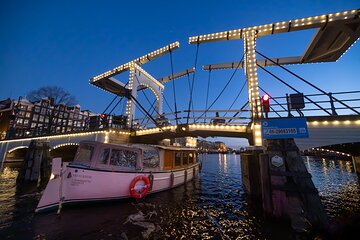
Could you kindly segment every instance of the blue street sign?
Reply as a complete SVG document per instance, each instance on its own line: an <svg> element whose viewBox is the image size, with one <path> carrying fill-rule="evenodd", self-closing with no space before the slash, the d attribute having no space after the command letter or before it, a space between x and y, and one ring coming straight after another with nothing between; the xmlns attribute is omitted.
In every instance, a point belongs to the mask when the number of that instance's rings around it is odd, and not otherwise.
<svg viewBox="0 0 360 240"><path fill-rule="evenodd" d="M262 132L262 138L267 139L271 139L292 138L309 138L307 124L305 118L286 118L284 119L269 119L261 120Z"/></svg>

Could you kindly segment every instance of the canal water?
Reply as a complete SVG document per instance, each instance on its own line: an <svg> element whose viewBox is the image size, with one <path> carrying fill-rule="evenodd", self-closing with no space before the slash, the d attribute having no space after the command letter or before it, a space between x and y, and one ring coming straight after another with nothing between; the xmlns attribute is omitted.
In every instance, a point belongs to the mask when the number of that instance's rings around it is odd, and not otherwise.
<svg viewBox="0 0 360 240"><path fill-rule="evenodd" d="M204 164L199 178L187 184L168 191L148 196L140 201L132 200L126 200L79 206L70 208L63 208L60 218L54 212L34 215L34 210L41 193L17 194L15 186L17 171L7 168L0 175L0 239L294 239L289 224L264 220L260 211L261 207L258 203L252 202L242 188L240 155L231 154L204 154L200 156ZM310 157L304 157L305 163L321 196L323 203L332 223L332 227L338 235L342 231L352 231L351 226L360 226L355 221L360 219L360 189L358 180L351 161L318 159Z"/></svg>

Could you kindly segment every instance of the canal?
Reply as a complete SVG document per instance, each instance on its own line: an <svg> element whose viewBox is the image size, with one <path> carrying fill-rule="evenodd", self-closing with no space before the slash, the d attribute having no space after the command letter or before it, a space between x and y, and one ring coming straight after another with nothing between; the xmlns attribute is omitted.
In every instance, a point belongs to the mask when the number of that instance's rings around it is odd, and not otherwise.
<svg viewBox="0 0 360 240"><path fill-rule="evenodd" d="M34 215L34 210L41 193L17 194L15 186L17 171L9 168L4 169L0 177L0 239L292 239L291 229L288 224L263 219L259 204L250 200L242 186L240 156L233 154L202 154L203 167L199 178L187 184L168 191L149 196L140 201L126 200L64 208L59 218L54 212ZM305 163L320 194L332 224L332 228L338 235L341 231L351 231L355 221L359 220L360 210L360 189L358 180L351 161L340 160L318 159L311 157L304 157Z"/></svg>

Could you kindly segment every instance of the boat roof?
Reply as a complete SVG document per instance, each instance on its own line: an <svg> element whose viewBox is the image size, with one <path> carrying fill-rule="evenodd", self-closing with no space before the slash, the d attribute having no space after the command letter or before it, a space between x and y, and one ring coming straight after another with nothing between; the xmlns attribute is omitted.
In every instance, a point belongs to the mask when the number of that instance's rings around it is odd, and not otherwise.
<svg viewBox="0 0 360 240"><path fill-rule="evenodd" d="M184 147L178 146L174 146L156 145L147 144L135 143L125 143L121 144L115 143L106 143L94 141L90 141L86 140L88 141L82 141L79 143L90 143L99 145L99 144L103 145L120 146L126 147L129 148L136 148L144 150L149 149L147 148L151 147L168 150L187 151L191 151L198 150L195 148Z"/></svg>

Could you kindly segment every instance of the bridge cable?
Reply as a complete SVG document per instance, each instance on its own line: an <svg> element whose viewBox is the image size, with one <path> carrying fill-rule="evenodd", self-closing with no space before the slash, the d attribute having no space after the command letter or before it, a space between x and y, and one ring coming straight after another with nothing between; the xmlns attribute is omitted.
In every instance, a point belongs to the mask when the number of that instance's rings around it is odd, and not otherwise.
<svg viewBox="0 0 360 240"><path fill-rule="evenodd" d="M290 88L294 91L298 93L300 93L300 92L290 85L288 84L284 81L275 75L258 64L257 65L257 66L272 76L276 79L278 80ZM315 102L305 95L304 96L305 98L313 104L320 108L322 110L329 114L331 116L332 114L321 106Z"/></svg>
<svg viewBox="0 0 360 240"><path fill-rule="evenodd" d="M208 103L208 98L210 86L211 76L211 64L209 67L208 83L207 87L206 102L205 109L207 109ZM206 114L205 112L204 125L206 121Z"/></svg>
<svg viewBox="0 0 360 240"><path fill-rule="evenodd" d="M172 113L173 113L173 109L172 111L171 107L165 97L164 93L161 94L163 94L163 98L165 101L165 102L169 108ZM154 105L156 103L156 99L155 99L152 104L151 106L152 110L151 114L152 116L155 110ZM142 120L142 124L144 123L145 119L147 119L147 122L144 124L147 125L147 124L150 120L149 118L145 118Z"/></svg>
<svg viewBox="0 0 360 240"><path fill-rule="evenodd" d="M151 108L149 109L152 109L151 114L152 116L155 110L154 105L156 103L156 99L155 99L152 104ZM145 124L145 127L147 125L150 120L149 118L144 117L142 120L141 124L143 124L145 120L147 120Z"/></svg>
<svg viewBox="0 0 360 240"><path fill-rule="evenodd" d="M190 76L188 72L187 74L188 84L189 90L190 92L191 85L190 80ZM193 101L191 104L193 112L192 111L193 119L195 119L194 106Z"/></svg>
<svg viewBox="0 0 360 240"><path fill-rule="evenodd" d="M116 95L110 103L103 112L102 114L105 114L108 109L119 95ZM111 115L111 114L114 110L119 104L122 100L124 97L123 95L117 103L107 115ZM124 89L128 84L129 82L128 82L124 85Z"/></svg>
<svg viewBox="0 0 360 240"><path fill-rule="evenodd" d="M169 53L170 51L170 61L171 69L172 81L173 93L174 99L174 103L175 115L176 125L178 125L177 107L176 97L176 93L175 82L174 76L173 63L172 52L170 49Z"/></svg>
<svg viewBox="0 0 360 240"><path fill-rule="evenodd" d="M208 109L204 110L206 111L200 115L196 120L196 121L200 119L204 114L210 110L212 106L213 106L223 93L232 80L240 66L242 61L243 61L245 54L243 54L243 55L237 66L231 76L226 84L222 90L215 99L212 103L208 108Z"/></svg>
<svg viewBox="0 0 360 240"><path fill-rule="evenodd" d="M115 100L118 96L119 95L115 95L115 96L111 102L110 101L110 105L109 103L108 105L102 113L102 114L106 114L105 113Z"/></svg>
<svg viewBox="0 0 360 240"><path fill-rule="evenodd" d="M111 114L120 103L123 99L124 98L123 95L120 99L115 105L109 113L109 116Z"/></svg>
<svg viewBox="0 0 360 240"><path fill-rule="evenodd" d="M187 124L189 123L190 110L192 102L192 98L193 92L194 82L196 73L196 69L197 65L198 55L200 43L198 41L197 46L195 58L195 62L194 67L195 67L195 71L193 75L192 84L190 88L190 96L188 108L187 121L186 125Z"/></svg>
<svg viewBox="0 0 360 240"><path fill-rule="evenodd" d="M239 111L234 114L233 117L234 118L240 113L241 114L244 110L245 106L246 108L249 103L249 101L245 101L247 102L241 107ZM230 119L226 125L231 122L232 122L233 119Z"/></svg>
<svg viewBox="0 0 360 240"><path fill-rule="evenodd" d="M231 109L235 103L242 92L247 82L245 79L244 83L241 88L235 99L230 106L228 110L228 112L227 110L223 116L225 117L229 111L230 109L231 111Z"/></svg>
<svg viewBox="0 0 360 240"><path fill-rule="evenodd" d="M135 104L137 106L141 108L145 113L155 124L159 129L163 131L162 127L158 124L158 123L149 113L140 103L131 93L130 90L127 94L127 98L132 100Z"/></svg>
<svg viewBox="0 0 360 240"><path fill-rule="evenodd" d="M330 97L329 93L327 93L323 90L306 80L288 69L282 66L276 62L271 59L267 57L263 54L257 51L255 52L257 53L268 60L275 64L287 72L301 80L319 91L326 95L330 98ZM358 114L360 114L360 112L359 112L350 106L344 103L340 100L332 96L331 96L332 98L341 104L349 109L350 109L354 112Z"/></svg>
<svg viewBox="0 0 360 240"><path fill-rule="evenodd" d="M161 115L156 109L154 106L151 106L151 103L152 104L144 91L144 89L142 92L146 99L150 105L150 109L151 109L151 107L154 109L155 109L156 113L159 115ZM140 87L140 83L138 77L137 78L136 74L134 74L135 77Z"/></svg>
<svg viewBox="0 0 360 240"><path fill-rule="evenodd" d="M267 92L262 88L258 85L259 89L263 91L264 93L268 95L270 99L274 100L283 110L287 111L288 110L274 98ZM270 107L274 113L275 112L278 116L279 117L281 117L279 113L270 105Z"/></svg>
<svg viewBox="0 0 360 240"><path fill-rule="evenodd" d="M163 99L164 99L166 104L170 110L170 112L174 112L171 107L166 98L165 97L164 93L163 95Z"/></svg>

